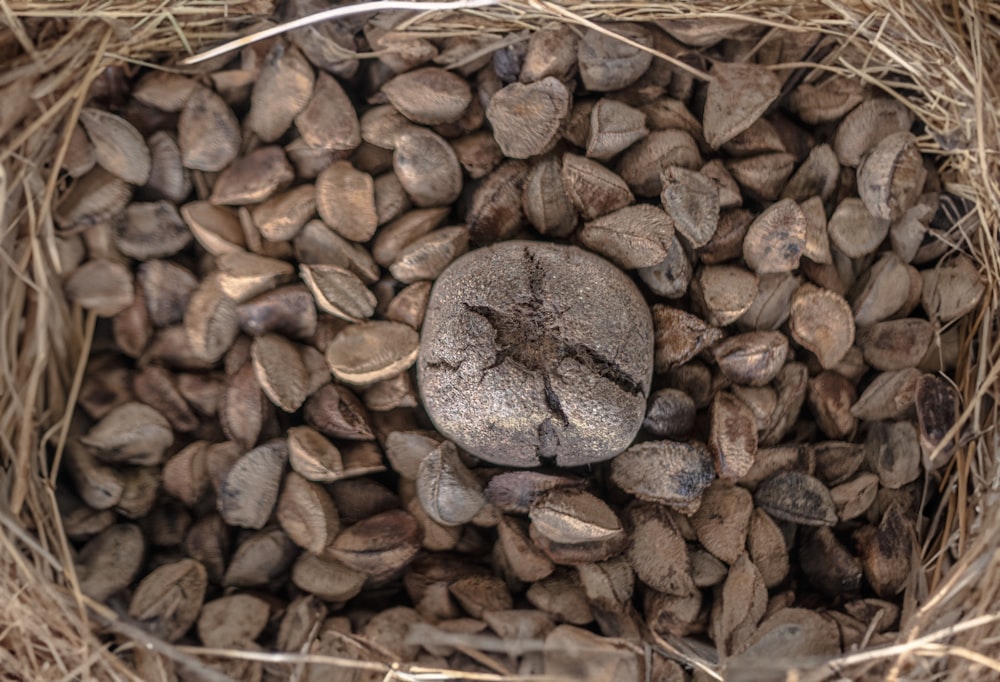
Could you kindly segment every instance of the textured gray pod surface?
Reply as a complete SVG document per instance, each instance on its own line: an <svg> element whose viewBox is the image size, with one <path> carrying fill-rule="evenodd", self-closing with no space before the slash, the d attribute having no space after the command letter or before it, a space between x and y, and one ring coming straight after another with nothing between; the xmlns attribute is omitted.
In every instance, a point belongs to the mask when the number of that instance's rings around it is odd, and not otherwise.
<svg viewBox="0 0 1000 682"><path fill-rule="evenodd" d="M470 252L453 263L434 284L423 325L417 366L419 389L425 409L439 431L469 453L498 464L527 467L542 464L577 466L608 459L628 448L642 423L653 370L653 326L649 309L634 283L620 269L601 257L573 246L510 240Z"/></svg>

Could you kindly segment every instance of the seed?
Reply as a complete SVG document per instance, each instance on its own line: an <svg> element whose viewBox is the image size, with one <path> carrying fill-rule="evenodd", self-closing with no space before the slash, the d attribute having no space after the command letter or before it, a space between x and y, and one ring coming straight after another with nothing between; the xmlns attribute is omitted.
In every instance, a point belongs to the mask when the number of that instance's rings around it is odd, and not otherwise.
<svg viewBox="0 0 1000 682"><path fill-rule="evenodd" d="M96 167L75 180L70 187L59 197L54 213L54 217L59 228L65 231L82 229L105 222L125 209L132 195L132 189L126 182L100 167Z"/></svg>
<svg viewBox="0 0 1000 682"><path fill-rule="evenodd" d="M452 122L459 119L472 102L472 93L466 80L460 76L444 69L436 67L424 67L400 74L383 85L381 91L393 106L409 120L426 125L435 125Z"/></svg>
<svg viewBox="0 0 1000 682"><path fill-rule="evenodd" d="M305 422L327 436L351 440L374 440L374 435L368 423L368 415L358 398L346 388L329 383L312 394L305 403L304 416Z"/></svg>
<svg viewBox="0 0 1000 682"><path fill-rule="evenodd" d="M692 398L682 391L671 388L665 388L650 394L649 405L643 424L643 429L655 436L663 438L682 438L688 435L695 423L696 407Z"/></svg>
<svg viewBox="0 0 1000 682"><path fill-rule="evenodd" d="M407 369L416 361L419 337L411 327L397 322L380 321L352 325L343 330L328 346L326 356L332 372L339 380L356 385L369 385L393 376Z"/></svg>
<svg viewBox="0 0 1000 682"><path fill-rule="evenodd" d="M743 256L747 265L759 274L791 271L798 267L799 259L805 245L807 225L805 216L797 203L789 199L782 199L765 210L750 224L743 246Z"/></svg>
<svg viewBox="0 0 1000 682"><path fill-rule="evenodd" d="M862 562L865 577L878 596L888 598L897 595L905 588L911 572L911 561L914 549L913 528L902 508L894 503L885 513L878 527L866 526L860 529L855 536Z"/></svg>
<svg viewBox="0 0 1000 682"><path fill-rule="evenodd" d="M296 546L278 527L248 535L235 550L221 583L225 587L252 587L266 585L287 570L294 560L297 550Z"/></svg>
<svg viewBox="0 0 1000 682"><path fill-rule="evenodd" d="M582 625L592 622L594 618L593 613L579 579L575 574L559 570L552 575L531 585L524 595L531 605L546 613L555 620Z"/></svg>
<svg viewBox="0 0 1000 682"><path fill-rule="evenodd" d="M806 532L799 554L803 571L811 583L825 593L832 595L855 592L860 589L862 577L862 565L860 560L849 552L828 527L820 527Z"/></svg>
<svg viewBox="0 0 1000 682"><path fill-rule="evenodd" d="M775 474L760 484L754 494L754 500L764 511L781 520L808 526L832 526L838 521L835 506L829 491L818 479L798 471L787 471Z"/></svg>
<svg viewBox="0 0 1000 682"><path fill-rule="evenodd" d="M809 380L808 399L818 425L822 432L832 439L850 438L854 433L857 425L856 420L850 411L851 406L857 401L856 388L847 378L837 372L827 370Z"/></svg>
<svg viewBox="0 0 1000 682"><path fill-rule="evenodd" d="M519 580L527 582L536 582L544 579L553 573L556 565L530 540L527 524L521 521L504 516L497 527L498 535L498 545L510 568L511 573Z"/></svg>
<svg viewBox="0 0 1000 682"><path fill-rule="evenodd" d="M327 549L324 556L335 559L352 569L367 574L373 580L388 576L403 568L415 558L420 548L420 529L413 517L401 510L391 510L369 517L345 529Z"/></svg>
<svg viewBox="0 0 1000 682"><path fill-rule="evenodd" d="M866 421L875 421L887 419L897 419L905 417L913 408L915 392L921 373L917 368L906 368L901 370L879 373L864 391L851 409L852 415Z"/></svg>
<svg viewBox="0 0 1000 682"><path fill-rule="evenodd" d="M732 323L748 310L757 295L759 280L755 274L737 266L720 265L703 267L692 281L692 296L701 304L707 320L710 324L721 327Z"/></svg>
<svg viewBox="0 0 1000 682"><path fill-rule="evenodd" d="M768 108L780 93L781 83L773 71L754 63L729 63L716 61L709 74L713 77L706 91L704 122L705 139L712 148L716 149L752 125Z"/></svg>
<svg viewBox="0 0 1000 682"><path fill-rule="evenodd" d="M846 115L838 127L833 145L841 164L852 168L860 165L864 157L877 143L895 133L909 130L914 120L913 113L903 104L891 98L873 98L864 101Z"/></svg>
<svg viewBox="0 0 1000 682"><path fill-rule="evenodd" d="M753 413L747 404L732 394L725 392L718 392L712 404L711 419L711 428L709 438L709 447L715 459L716 470L721 478L731 481L739 480L749 471L753 464L757 448L757 428Z"/></svg>
<svg viewBox="0 0 1000 682"><path fill-rule="evenodd" d="M189 171L183 167L181 153L176 141L172 135L164 131L156 131L147 140L151 158L151 171L143 191L155 198L167 200L175 204L181 203L191 193L192 183Z"/></svg>
<svg viewBox="0 0 1000 682"><path fill-rule="evenodd" d="M428 130L417 129L398 134L392 158L393 168L402 185L416 206L421 207L447 206L455 201L461 193L462 185L461 167L451 146L440 136Z"/></svg>
<svg viewBox="0 0 1000 682"><path fill-rule="evenodd" d="M573 154L564 154L562 158L561 185L578 213L585 220L591 220L625 207L634 202L635 198L622 178L595 161Z"/></svg>
<svg viewBox="0 0 1000 682"><path fill-rule="evenodd" d="M218 512L229 525L247 528L261 529L270 517L278 496L283 468L288 455L288 449L285 441L271 441L251 450L239 458L225 474L221 482L218 500Z"/></svg>
<svg viewBox="0 0 1000 682"><path fill-rule="evenodd" d="M377 382L366 389L363 396L363 401L368 409L378 412L385 412L402 407L416 407L418 403L409 373L403 372L394 377Z"/></svg>
<svg viewBox="0 0 1000 682"><path fill-rule="evenodd" d="M658 373L666 372L671 366L681 365L692 359L703 350L712 346L722 338L722 331L708 324L700 318L684 311L660 304L653 304L652 310L655 332L655 366Z"/></svg>
<svg viewBox="0 0 1000 682"><path fill-rule="evenodd" d="M324 483L335 481L343 477L344 467L341 454L337 447L316 430L307 426L297 426L289 429L287 438L290 463L292 470L308 480Z"/></svg>
<svg viewBox="0 0 1000 682"><path fill-rule="evenodd" d="M585 224L579 235L582 242L589 248L600 253L626 269L649 267L661 262L667 257L674 231L672 219L661 209L643 203L622 208Z"/></svg>
<svg viewBox="0 0 1000 682"><path fill-rule="evenodd" d="M858 169L858 193L870 212L877 218L888 220L896 220L916 203L923 189L926 175L922 157L916 145L916 137L908 132L898 132L881 139L863 159Z"/></svg>
<svg viewBox="0 0 1000 682"><path fill-rule="evenodd" d="M224 433L242 449L248 449L257 441L270 405L265 399L262 391L256 379L255 372L251 363L246 363L231 376L219 407L219 419Z"/></svg>
<svg viewBox="0 0 1000 682"><path fill-rule="evenodd" d="M586 157L607 161L649 133L645 123L645 113L617 100L602 97L595 104L590 113L590 122L589 135L586 146Z"/></svg>
<svg viewBox="0 0 1000 682"><path fill-rule="evenodd" d="M249 112L246 117L246 126L265 143L272 143L282 136L296 118L306 107L313 93L314 75L312 67L299 50L294 47L287 47L283 42L276 42L264 59L252 89Z"/></svg>
<svg viewBox="0 0 1000 682"><path fill-rule="evenodd" d="M836 507L838 516L841 521L846 521L857 518L866 512L875 502L879 488L879 477L875 474L863 472L851 479L831 489L831 496Z"/></svg>
<svg viewBox="0 0 1000 682"><path fill-rule="evenodd" d="M865 93L863 84L854 79L837 76L833 76L819 83L803 82L790 92L788 100L789 108L804 122L812 125L836 120L845 115L863 101Z"/></svg>
<svg viewBox="0 0 1000 682"><path fill-rule="evenodd" d="M242 250L245 245L245 240L238 218L232 210L226 207L215 206L206 201L194 201L183 205L180 210L180 214L198 242L210 255L219 256L229 252Z"/></svg>
<svg viewBox="0 0 1000 682"><path fill-rule="evenodd" d="M562 182L562 167L558 157L553 154L540 157L533 162L524 184L522 204L525 216L532 226L542 234L556 237L567 236L575 229L578 217L575 207Z"/></svg>
<svg viewBox="0 0 1000 682"><path fill-rule="evenodd" d="M653 266L646 268L640 268L636 271L640 278L650 289L655 294L668 298L678 298L686 294L693 275L692 266L684 247L679 240L675 231L669 242L666 258Z"/></svg>
<svg viewBox="0 0 1000 682"><path fill-rule="evenodd" d="M768 594L761 573L750 559L748 554L744 553L732 566L721 590L721 600L717 609L713 611L712 627L714 640L723 652L729 652L741 650L765 614L768 603Z"/></svg>
<svg viewBox="0 0 1000 682"><path fill-rule="evenodd" d="M917 380L914 396L917 418L919 426L919 442L925 458L930 458L940 445L957 420L960 406L958 396L952 384L945 378L932 374L925 374ZM934 468L941 465L933 460L925 459L925 467ZM941 452L947 456L951 450L950 442ZM947 457L939 456L935 457L941 462L947 461Z"/></svg>
<svg viewBox="0 0 1000 682"><path fill-rule="evenodd" d="M398 178L394 172L388 171L375 178L374 183L375 208L378 224L382 225L400 216L412 207L410 200Z"/></svg>
<svg viewBox="0 0 1000 682"><path fill-rule="evenodd" d="M698 499L714 477L711 455L708 449L700 443L684 443L665 440L641 443L634 445L613 460L611 466L611 479L617 486L640 499L673 506L686 510L696 506Z"/></svg>
<svg viewBox="0 0 1000 682"><path fill-rule="evenodd" d="M173 442L173 434L168 421L158 412L150 406L137 402L128 402L113 409L98 422L80 441L84 445L93 449L96 456L103 461L111 463L123 462L138 465L153 465L162 461L165 451Z"/></svg>
<svg viewBox="0 0 1000 682"><path fill-rule="evenodd" d="M586 89L595 92L602 92L622 89L638 80L649 67L652 62L652 56L649 52L625 43L613 36L606 35L592 29L587 29L579 43L578 50L578 62L581 81ZM604 26L610 31L645 47L652 47L652 35L647 28L638 24L621 22Z"/></svg>
<svg viewBox="0 0 1000 682"><path fill-rule="evenodd" d="M483 181L473 194L471 206L466 216L469 232L474 241L481 244L486 244L509 239L521 228L524 218L522 206L522 190L527 174L528 167L524 162L517 160L508 160L504 162Z"/></svg>
<svg viewBox="0 0 1000 682"><path fill-rule="evenodd" d="M124 255L140 260L145 260L173 255L185 247L192 240L192 235L185 225L173 204L164 201L149 203L133 202L126 209L123 216L113 222L115 244Z"/></svg>
<svg viewBox="0 0 1000 682"><path fill-rule="evenodd" d="M876 323L858 336L858 343L864 354L865 360L875 368L884 371L897 370L917 366L926 354L934 336L932 323L915 317Z"/></svg>
<svg viewBox="0 0 1000 682"><path fill-rule="evenodd" d="M128 183L135 185L144 185L150 177L151 159L149 149L139 131L124 119L106 111L88 107L81 110L79 120L94 147L96 162L105 169Z"/></svg>
<svg viewBox="0 0 1000 682"><path fill-rule="evenodd" d="M238 593L221 597L206 603L203 607L197 622L198 636L206 647L221 647L244 646L257 639L268 623L270 610L267 602L260 598L247 594Z"/></svg>
<svg viewBox="0 0 1000 682"><path fill-rule="evenodd" d="M630 539L626 555L638 578L646 584L662 593L677 596L687 594L694 589L691 573L691 566L686 544L666 510L658 504L638 504L628 507L628 517L631 528Z"/></svg>
<svg viewBox="0 0 1000 682"><path fill-rule="evenodd" d="M529 515L534 530L555 543L574 544L617 541L625 535L620 522L612 509L596 497L584 491L570 488L557 488L540 495L533 503Z"/></svg>
<svg viewBox="0 0 1000 682"><path fill-rule="evenodd" d="M367 577L364 573L350 568L338 561L306 552L300 555L292 567L291 581L300 589L321 599L336 602L346 601L360 594Z"/></svg>
<svg viewBox="0 0 1000 682"><path fill-rule="evenodd" d="M987 288L975 265L970 258L961 253L957 253L933 268L920 272L923 282L921 299L925 310L931 318L946 323L960 318L977 308Z"/></svg>
<svg viewBox="0 0 1000 682"><path fill-rule="evenodd" d="M154 366L146 366L133 378L133 386L136 398L140 401L152 407L168 420L172 427L179 432L185 433L193 431L199 426L199 420L177 389L173 375L162 368Z"/></svg>
<svg viewBox="0 0 1000 682"><path fill-rule="evenodd" d="M663 189L660 195L664 209L674 222L675 227L684 237L689 245L695 248L702 247L712 239L718 225L720 206L720 193L713 181L700 173L678 166L665 169L662 176Z"/></svg>
<svg viewBox="0 0 1000 682"><path fill-rule="evenodd" d="M617 171L636 195L646 197L658 196L663 190L661 175L668 168L676 166L696 170L702 166L702 160L697 144L692 136L684 130L667 129L654 131L627 149L622 156Z"/></svg>
<svg viewBox="0 0 1000 682"><path fill-rule="evenodd" d="M362 140L361 129L357 114L347 94L336 79L322 69L317 75L311 98L305 107L295 118L295 126L304 140L310 147L328 150L352 150L359 146Z"/></svg>
<svg viewBox="0 0 1000 682"><path fill-rule="evenodd" d="M762 386L772 381L783 366L788 353L788 339L779 332L760 331L731 336L712 347L712 352L721 372L732 382L752 386Z"/></svg>
<svg viewBox="0 0 1000 682"><path fill-rule="evenodd" d="M454 444L445 441L426 455L420 462L416 479L417 494L423 508L435 522L447 526L457 526L468 522L480 511L485 503L481 485L473 473L461 462Z"/></svg>
<svg viewBox="0 0 1000 682"><path fill-rule="evenodd" d="M94 259L88 261L78 268L66 281L63 286L67 299L78 304L82 307L104 317L111 317L123 311L133 303L135 293L131 274L124 265L104 259Z"/></svg>
<svg viewBox="0 0 1000 682"><path fill-rule="evenodd" d="M213 172L221 171L232 163L239 154L241 140L240 125L229 105L218 95L208 88L196 87L189 96L180 114L177 126L178 132L178 145L181 151L184 168Z"/></svg>
<svg viewBox="0 0 1000 682"><path fill-rule="evenodd" d="M755 508L752 513L746 548L753 563L759 570L765 586L770 589L782 583L788 575L789 569L789 555L788 548L781 530L773 519L760 508Z"/></svg>
<svg viewBox="0 0 1000 682"><path fill-rule="evenodd" d="M698 540L709 552L731 566L744 551L753 505L753 499L750 493L741 487L731 485L722 481L717 481L707 488L703 496L701 506L690 518Z"/></svg>
<svg viewBox="0 0 1000 682"><path fill-rule="evenodd" d="M773 201L778 199L795 166L796 160L794 155L782 152L762 154L744 159L737 159L726 162L726 168L743 189L749 197L764 201Z"/></svg>
<svg viewBox="0 0 1000 682"><path fill-rule="evenodd" d="M312 293L318 308L339 318L352 322L371 317L375 311L376 299L374 293L353 273L343 268L331 265L310 265L300 264L300 275Z"/></svg>
<svg viewBox="0 0 1000 682"><path fill-rule="evenodd" d="M282 528L291 540L311 553L320 554L333 540L340 531L340 523L339 514L330 495L320 484L311 482L295 472L291 472L286 475L283 487L275 509L275 515Z"/></svg>
<svg viewBox="0 0 1000 682"><path fill-rule="evenodd" d="M847 302L840 296L833 292L806 283L797 289L792 300L790 323L790 330L795 341L816 355L822 367L829 369L836 367L844 358L854 343L854 320Z"/></svg>
<svg viewBox="0 0 1000 682"><path fill-rule="evenodd" d="M427 306L431 290L431 282L422 281L411 284L403 288L389 303L386 308L385 315L387 320L404 323L418 330L421 326Z"/></svg>
<svg viewBox="0 0 1000 682"><path fill-rule="evenodd" d="M207 574L204 566L191 558L181 560L157 567L141 580L132 597L129 609L129 616L141 622L145 628L169 641L176 641L194 624L202 605L207 585Z"/></svg>
<svg viewBox="0 0 1000 682"><path fill-rule="evenodd" d="M485 112L497 143L506 157L517 159L524 159L550 151L558 140L569 113L571 101L571 94L563 83L554 77L547 77L532 83L511 83L493 95Z"/></svg>
<svg viewBox="0 0 1000 682"><path fill-rule="evenodd" d="M75 563L81 592L91 598L103 602L131 584L140 570L145 544L141 530L137 525L128 523L117 523L109 527L87 542L80 551Z"/></svg>

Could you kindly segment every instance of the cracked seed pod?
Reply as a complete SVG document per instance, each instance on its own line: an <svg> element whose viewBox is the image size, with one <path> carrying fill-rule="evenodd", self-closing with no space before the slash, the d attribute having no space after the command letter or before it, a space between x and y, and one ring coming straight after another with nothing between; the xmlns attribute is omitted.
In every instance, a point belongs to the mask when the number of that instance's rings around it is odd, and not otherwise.
<svg viewBox="0 0 1000 682"><path fill-rule="evenodd" d="M403 133L416 130L422 130L423 128L412 123L391 105L386 104L373 107L365 112L360 119L360 133L363 140L369 144L385 149L395 149L397 137Z"/></svg>
<svg viewBox="0 0 1000 682"><path fill-rule="evenodd" d="M301 185L287 191L276 195L262 203L251 207L250 212L253 224L265 240L272 242L286 241L294 238L316 211L315 188L311 185Z"/></svg>
<svg viewBox="0 0 1000 682"><path fill-rule="evenodd" d="M745 552L732 566L721 590L719 601L714 605L710 628L713 638L721 652L728 653L741 650L756 629L759 622L765 614L768 604L768 592L761 573Z"/></svg>
<svg viewBox="0 0 1000 682"><path fill-rule="evenodd" d="M823 371L809 380L808 397L809 404L814 414L817 425L828 438L835 439L850 438L855 432L858 423L849 410L857 399L856 387L847 378L835 371Z"/></svg>
<svg viewBox="0 0 1000 682"><path fill-rule="evenodd" d="M172 135L164 131L157 131L150 136L147 141L151 157L151 171L143 191L153 198L163 199L179 205L191 192L192 184L190 172L183 167L181 153L177 143Z"/></svg>
<svg viewBox="0 0 1000 682"><path fill-rule="evenodd" d="M607 257L624 269L644 268L654 266L667 258L674 232L672 219L661 209L647 204L638 204L622 208L584 224L579 234L581 242L589 248Z"/></svg>
<svg viewBox="0 0 1000 682"><path fill-rule="evenodd" d="M94 168L96 164L96 157L94 147L88 138L82 126L78 123L74 127L70 137L69 143L63 160L62 167L70 177L77 178L85 174Z"/></svg>
<svg viewBox="0 0 1000 682"><path fill-rule="evenodd" d="M457 74L438 67L424 67L400 74L382 85L381 91L392 105L406 118L416 123L430 126L453 122L460 118L472 102L472 93L467 81Z"/></svg>
<svg viewBox="0 0 1000 682"><path fill-rule="evenodd" d="M407 193L415 205L421 208L450 205L460 196L462 188L462 176L461 167L453 149L442 137L429 130L415 129L397 135L392 157L393 169Z"/></svg>
<svg viewBox="0 0 1000 682"><path fill-rule="evenodd" d="M226 253L243 250L245 246L245 239L241 225L234 211L227 207L215 206L206 201L195 201L182 205L179 212L200 245L212 256L220 256Z"/></svg>
<svg viewBox="0 0 1000 682"><path fill-rule="evenodd" d="M541 494L533 503L529 515L533 529L546 538L556 543L575 544L612 541L624 537L624 531L620 521L613 510L598 498L587 492L570 488L558 488Z"/></svg>
<svg viewBox="0 0 1000 682"><path fill-rule="evenodd" d="M536 498L544 492L561 487L582 487L584 482L579 479L540 473L535 471L508 471L496 475L491 478L485 492L487 502L502 512L507 513L527 514Z"/></svg>
<svg viewBox="0 0 1000 682"><path fill-rule="evenodd" d="M340 452L337 447L316 430L307 426L295 426L288 430L287 439L289 454L289 462L292 470L308 480L323 483L333 482L344 476L344 463Z"/></svg>
<svg viewBox="0 0 1000 682"><path fill-rule="evenodd" d="M910 413L914 405L915 393L921 373L917 368L905 368L900 370L879 373L865 389L851 409L852 416L867 421L873 421L904 418Z"/></svg>
<svg viewBox="0 0 1000 682"><path fill-rule="evenodd" d="M261 445L242 455L225 473L222 479L218 495L218 510L223 519L230 525L246 528L261 529L267 523L277 500L284 466L288 456L287 443L275 440Z"/></svg>
<svg viewBox="0 0 1000 682"><path fill-rule="evenodd" d="M243 303L251 299L293 279L296 269L291 263L245 251L234 251L220 256L214 261L218 271L218 286L226 296L236 303Z"/></svg>
<svg viewBox="0 0 1000 682"><path fill-rule="evenodd" d="M136 275L136 283L144 301L150 321L154 327L161 328L168 327L182 322L192 294L198 286L198 281L190 271L172 261L164 260L150 260L139 265Z"/></svg>
<svg viewBox="0 0 1000 682"><path fill-rule="evenodd" d="M593 220L634 203L635 198L622 178L595 161L573 154L562 155L561 186L579 215L585 220ZM550 188L543 188L547 193ZM576 220L575 215L573 219L574 225Z"/></svg>
<svg viewBox="0 0 1000 682"><path fill-rule="evenodd" d="M618 487L640 499L672 506L686 511L695 507L703 491L715 477L710 451L699 442L686 443L664 440L636 444L611 461L611 479Z"/></svg>
<svg viewBox="0 0 1000 682"><path fill-rule="evenodd" d="M344 602L360 594L367 578L364 573L350 568L338 561L306 552L301 554L292 567L291 580L296 587L323 600L334 602Z"/></svg>
<svg viewBox="0 0 1000 682"><path fill-rule="evenodd" d="M252 363L246 363L231 375L219 406L218 414L221 427L228 438L236 443L241 449L249 449L257 442L265 420L269 413L270 404L266 399L257 381Z"/></svg>
<svg viewBox="0 0 1000 682"><path fill-rule="evenodd" d="M758 506L777 519L808 526L831 526L837 523L836 509L829 491L818 479L801 472L787 471L773 475L758 486L754 494L754 500Z"/></svg>
<svg viewBox="0 0 1000 682"><path fill-rule="evenodd" d="M530 539L527 524L519 520L504 516L497 527L498 535L498 547L510 569L511 573L519 580L526 582L535 582L545 579L555 571L555 565Z"/></svg>
<svg viewBox="0 0 1000 682"><path fill-rule="evenodd" d="M705 97L704 128L705 140L715 150L752 125L768 108L780 94L781 84L774 72L760 65L749 63L729 63L716 61L709 74L714 78L709 82Z"/></svg>
<svg viewBox="0 0 1000 682"><path fill-rule="evenodd" d="M637 273L642 281L647 285L654 294L667 298L677 299L683 296L687 293L693 274L691 262L675 231L667 246L667 256L660 262L650 267L636 269Z"/></svg>
<svg viewBox="0 0 1000 682"><path fill-rule="evenodd" d="M216 93L206 87L196 87L187 99L178 119L178 145L181 151L184 167L194 170L218 172L230 165L239 154L241 141L240 125L229 105Z"/></svg>
<svg viewBox="0 0 1000 682"><path fill-rule="evenodd" d="M213 364L223 357L239 333L238 318L235 303L224 293L215 279L208 279L203 281L190 297L188 308L184 315L184 330L190 352L197 358Z"/></svg>
<svg viewBox="0 0 1000 682"><path fill-rule="evenodd" d="M789 329L794 340L808 350L816 355L823 369L834 369L844 358L853 345L855 336L855 324L850 308L845 300L834 292L805 283L797 289L792 299Z"/></svg>
<svg viewBox="0 0 1000 682"><path fill-rule="evenodd" d="M554 22L531 33L521 69L520 80L525 83L535 82L550 76L563 80L568 79L576 65L579 38L569 26L558 22Z"/></svg>
<svg viewBox="0 0 1000 682"><path fill-rule="evenodd" d="M96 161L103 168L128 183L140 186L146 184L151 171L151 158L148 146L139 131L131 124L121 117L106 111L87 107L80 111L79 120L93 145Z"/></svg>
<svg viewBox="0 0 1000 682"><path fill-rule="evenodd" d="M792 299L795 292L801 284L801 278L789 272L760 275L758 291L751 306L736 320L739 328L751 331L775 331L781 328L789 318Z"/></svg>
<svg viewBox="0 0 1000 682"><path fill-rule="evenodd" d="M446 440L432 451L420 462L416 479L416 491L422 507L435 522L447 526L457 526L468 522L481 510L485 503L481 484L473 473L461 462L455 445Z"/></svg>
<svg viewBox="0 0 1000 682"><path fill-rule="evenodd" d="M331 265L309 265L301 264L299 268L301 277L311 292L318 308L341 319L352 322L369 318L375 313L376 299L374 293L353 273L343 268Z"/></svg>
<svg viewBox="0 0 1000 682"><path fill-rule="evenodd" d="M491 126L497 143L505 156L515 159L526 159L550 151L558 140L569 114L571 103L571 94L564 84L554 77L547 77L534 83L511 83L493 95L486 110L485 115Z"/></svg>
<svg viewBox="0 0 1000 682"><path fill-rule="evenodd" d="M479 130L451 141L452 146L462 167L471 179L475 180L483 178L495 169L504 159L503 155L491 132L487 130Z"/></svg>
<svg viewBox="0 0 1000 682"><path fill-rule="evenodd" d="M344 387L329 383L310 395L304 406L304 418L306 423L327 436L349 440L374 440L375 436L368 422L368 414L361 402L351 391Z"/></svg>
<svg viewBox="0 0 1000 682"><path fill-rule="evenodd" d="M756 422L753 412L747 404L731 393L721 391L716 394L711 407L711 424L708 445L714 458L716 470L720 478L730 481L736 481L744 477L753 465L758 445L758 436Z"/></svg>
<svg viewBox="0 0 1000 682"><path fill-rule="evenodd" d="M142 623L144 628L169 641L176 641L194 624L201 609L207 585L207 575L205 567L193 559L182 559L174 562L157 567L141 580L132 597L128 612L130 617Z"/></svg>
<svg viewBox="0 0 1000 682"><path fill-rule="evenodd" d="M655 366L658 373L664 372L672 366L681 365L687 362L703 351L722 339L722 330L708 324L700 318L685 311L660 304L654 304L651 308L655 330Z"/></svg>
<svg viewBox="0 0 1000 682"><path fill-rule="evenodd" d="M240 328L243 333L255 337L273 333L295 338L309 338L317 332L317 315L315 301L308 288L302 285L289 285L260 295L237 307Z"/></svg>
<svg viewBox="0 0 1000 682"><path fill-rule="evenodd" d="M421 328L430 295L432 283L427 281L419 281L406 286L386 305L385 316L387 320L404 323L417 330Z"/></svg>
<svg viewBox="0 0 1000 682"><path fill-rule="evenodd" d="M781 530L775 521L765 512L759 508L755 508L752 513L747 541L747 548L750 558L759 570L765 586L770 589L778 586L784 581L789 572L789 556L788 547Z"/></svg>

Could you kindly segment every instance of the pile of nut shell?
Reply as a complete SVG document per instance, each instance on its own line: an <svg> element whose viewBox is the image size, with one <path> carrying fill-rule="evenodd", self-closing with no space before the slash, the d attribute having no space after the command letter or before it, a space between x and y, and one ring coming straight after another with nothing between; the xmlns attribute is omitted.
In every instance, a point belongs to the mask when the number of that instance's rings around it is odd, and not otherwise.
<svg viewBox="0 0 1000 682"><path fill-rule="evenodd" d="M100 317L58 488L63 527L74 544L82 589L164 640L243 650L317 653L364 661L499 674L540 673L598 680L682 680L701 674L664 653L664 642L712 665L839 654L892 639L934 510L935 488L959 438L952 428L962 405L948 374L959 360L958 321L975 310L986 288L972 259L955 249L963 203L951 195L920 148L919 125L904 104L854 80L781 63L803 63L822 51L821 37L734 23L605 24L605 32L554 24L520 35L425 38L392 30L403 15L382 14L314 27L253 45L199 73L144 72L135 76L125 101L105 106L98 97L83 111L64 160L65 181L54 214L66 297ZM413 368L431 287L448 265L467 251L512 238L572 244L607 258L636 282L651 312L656 364L641 432L621 455L588 467L518 469L476 459L436 432L421 405ZM217 657L204 663L239 679L287 679L292 665ZM191 671L135 648L129 656L136 670L194 680ZM300 679L378 680L384 673L307 664ZM661 61L635 44L672 57Z"/></svg>

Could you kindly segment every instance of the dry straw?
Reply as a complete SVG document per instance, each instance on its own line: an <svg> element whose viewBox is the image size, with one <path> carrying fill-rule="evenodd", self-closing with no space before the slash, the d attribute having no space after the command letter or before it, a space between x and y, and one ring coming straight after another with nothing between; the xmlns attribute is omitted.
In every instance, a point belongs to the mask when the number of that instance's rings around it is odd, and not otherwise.
<svg viewBox="0 0 1000 682"><path fill-rule="evenodd" d="M250 25L272 15L269 0L0 0L0 198L0 360L0 680L140 679L121 654L148 658L150 651L203 671L206 679L220 679L198 662L205 655L251 657L284 664L313 662L344 666L360 664L291 654L255 654L172 646L152 639L108 607L91 602L80 593L55 505L54 482L95 324L94 318L68 306L62 295L50 206L59 181L56 172L86 93L94 83L113 86L107 67L175 63L199 50L252 31ZM514 0L447 13L412 13L405 29L438 36L485 32L501 36L556 20L582 25L608 20L745 19L775 30L822 31L840 44L818 64L782 65L805 70L808 78L825 69L854 75L907 103L924 123L923 150L938 157L946 190L974 201L976 209L962 221L954 246L973 254L990 285L979 312L961 321L962 352L956 382L964 397L962 420L953 433L961 443L942 483L940 507L931 513L932 524L922 540L922 562L907 591L901 635L895 645L852 653L830 661L760 661L770 671L797 667L800 681L876 676L912 680L995 679L1000 672L1000 486L996 424L1000 359L997 308L1000 291L1000 82L1000 6L989 0L806 0L554 3L543 0ZM717 677L721 672L686 642L658 640L644 654L672 656ZM389 680L453 679L447 672L360 663ZM465 673L463 679L510 679ZM754 680L765 670L740 670Z"/></svg>

